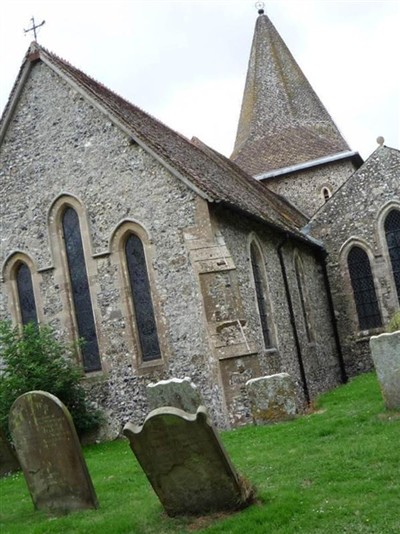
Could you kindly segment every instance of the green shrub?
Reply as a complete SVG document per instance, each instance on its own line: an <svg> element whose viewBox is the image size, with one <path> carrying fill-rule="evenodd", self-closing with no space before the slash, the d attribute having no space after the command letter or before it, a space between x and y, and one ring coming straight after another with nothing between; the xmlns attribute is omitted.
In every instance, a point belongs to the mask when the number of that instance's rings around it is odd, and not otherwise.
<svg viewBox="0 0 400 534"><path fill-rule="evenodd" d="M391 333L396 331L399 330L400 330L400 310L396 312L390 321L387 327L387 332Z"/></svg>
<svg viewBox="0 0 400 534"><path fill-rule="evenodd" d="M91 405L86 398L86 393L80 382L83 371L70 359L77 349L77 345L68 345L57 340L52 329L47 326L38 326L32 323L24 326L22 330L12 327L10 323L5 321L0 321L0 359L3 369L0 375L0 425L3 429L8 430L8 416L11 406L18 396L31 390L41 390L49 392L57 397L66 405L72 417L79 436L98 427L102 419L100 412Z"/></svg>

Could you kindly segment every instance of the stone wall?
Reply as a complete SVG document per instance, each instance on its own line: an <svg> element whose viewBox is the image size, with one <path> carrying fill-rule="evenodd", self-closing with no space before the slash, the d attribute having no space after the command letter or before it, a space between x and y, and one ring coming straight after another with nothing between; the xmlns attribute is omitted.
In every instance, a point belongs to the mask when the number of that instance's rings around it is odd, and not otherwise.
<svg viewBox="0 0 400 534"><path fill-rule="evenodd" d="M377 149L365 163L312 219L306 230L323 242L328 253L328 269L341 341L348 371L352 375L372 369L372 364L368 342L370 335L380 333L382 328L370 330L360 330L347 263L347 254L354 244L366 251L369 257L383 325L387 324L390 318L399 307L399 300L396 291L383 226L386 215L393 208L400 209L400 151L384 147Z"/></svg>
<svg viewBox="0 0 400 534"><path fill-rule="evenodd" d="M349 177L356 169L353 163L348 159L338 161L326 164L272 178L264 179L263 183L268 186L271 190L285 197L307 216L312 217L325 202L323 192L323 188L328 188L331 193L337 190Z"/></svg>
<svg viewBox="0 0 400 534"><path fill-rule="evenodd" d="M301 383L298 359L278 252L278 248L283 241L282 252L292 300L293 308L308 388L311 399L316 393L332 388L340 382L340 376L336 348L321 268L310 248L290 240L285 242L284 237L255 221L219 207L213 209L214 224L217 232L221 237L230 251L236 268L239 291L244 317L243 331L249 346L253 346L259 356L259 376L285 372L289 373L296 381L299 406L304 402L303 388ZM265 348L262 334L255 293L254 282L250 259L250 243L253 238L257 241L263 254L268 298L270 307L269 325L273 347ZM304 272L304 290L308 304L313 340L307 339L295 273L294 259L297 254L302 258ZM237 387L244 388L246 381L254 376L249 377L243 370L245 365L238 363L234 369L234 362L240 358L233 354L223 363L230 362L231 383L236 381Z"/></svg>
<svg viewBox="0 0 400 534"><path fill-rule="evenodd" d="M57 206L68 200L79 214L103 371L86 375L85 385L92 395L117 421L117 428L131 418L140 422L146 411L144 388L147 383L171 376L181 377L190 376L197 385L214 420L222 426L227 423L221 393L210 363L210 343L204 328L200 288L197 276L192 267L185 239L185 229L196 227L196 195L140 147L136 145L97 110L43 64L35 65L17 107L16 112L2 145L0 176L3 196L1 261L3 266L0 312L2 318L11 316L16 319L10 261L18 250L29 261L33 275L39 319L54 326L59 337L72 339L74 330L68 307L68 285L63 267ZM126 294L117 240L120 223L138 227L146 238L145 247L163 359L144 366L140 359L129 314L126 307Z"/></svg>

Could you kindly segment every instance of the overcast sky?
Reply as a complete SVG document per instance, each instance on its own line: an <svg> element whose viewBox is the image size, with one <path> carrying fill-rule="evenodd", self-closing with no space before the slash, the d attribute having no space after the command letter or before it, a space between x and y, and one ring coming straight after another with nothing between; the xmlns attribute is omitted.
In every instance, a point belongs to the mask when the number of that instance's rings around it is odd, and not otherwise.
<svg viewBox="0 0 400 534"><path fill-rule="evenodd" d="M2 0L0 6L0 111L4 108L24 55L33 36L24 35L23 29L30 27L32 14L37 22L47 21L38 31L38 42L176 130L190 138L194 135L229 157L233 147L251 44L257 12L254 1L242 0L176 0L102 0ZM265 10L291 51L353 150L358 150L365 159L376 147L376 137L384 136L386 145L400 148L400 4L398 0L318 0L271 0L266 3Z"/></svg>

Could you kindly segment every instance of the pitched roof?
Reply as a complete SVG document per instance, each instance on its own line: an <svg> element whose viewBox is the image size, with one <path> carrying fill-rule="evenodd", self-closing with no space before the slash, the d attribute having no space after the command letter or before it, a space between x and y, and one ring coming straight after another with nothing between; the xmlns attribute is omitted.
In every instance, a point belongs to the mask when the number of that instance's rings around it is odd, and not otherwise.
<svg viewBox="0 0 400 534"><path fill-rule="evenodd" d="M235 145L231 158L251 175L258 175L274 170L349 151L349 147L298 65L281 37L267 16L262 13L257 19L249 63Z"/></svg>
<svg viewBox="0 0 400 534"><path fill-rule="evenodd" d="M6 129L16 102L30 71L37 61L41 61L71 84L146 150L155 157L172 172L204 198L211 202L220 202L257 218L272 226L299 238L308 241L298 230L306 223L305 218L300 212L281 197L268 190L263 184L259 183L230 161L198 141L193 142L168 127L57 56L36 43L32 43L28 51L0 122L0 141Z"/></svg>

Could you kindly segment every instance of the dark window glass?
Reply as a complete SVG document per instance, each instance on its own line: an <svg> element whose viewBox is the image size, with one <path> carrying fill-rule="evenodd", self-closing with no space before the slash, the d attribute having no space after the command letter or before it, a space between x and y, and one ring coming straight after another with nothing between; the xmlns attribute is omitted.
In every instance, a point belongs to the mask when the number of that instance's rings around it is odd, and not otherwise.
<svg viewBox="0 0 400 534"><path fill-rule="evenodd" d="M393 274L399 302L400 302L400 210L391 210L387 216L384 225L389 254L392 266Z"/></svg>
<svg viewBox="0 0 400 534"><path fill-rule="evenodd" d="M90 295L82 242L79 221L77 214L74 209L68 207L65 211L62 219L63 229L71 286L79 337L84 339L84 343L81 349L84 369L86 372L100 370L101 366L93 312Z"/></svg>
<svg viewBox="0 0 400 534"><path fill-rule="evenodd" d="M360 330L367 330L373 328L380 327L382 324L371 268L367 253L360 247L354 246L349 253L348 258L348 265L358 317Z"/></svg>
<svg viewBox="0 0 400 534"><path fill-rule="evenodd" d="M254 243L251 243L250 250L251 262L255 286L257 303L261 324L262 331L265 347L267 348L272 346L268 323L267 304L264 289L262 270L262 259L257 247Z"/></svg>
<svg viewBox="0 0 400 534"><path fill-rule="evenodd" d="M161 358L160 350L152 301L144 251L142 241L134 234L130 234L125 243L125 251L129 275L131 291L135 313L136 323L142 356L143 361L149 361Z"/></svg>
<svg viewBox="0 0 400 534"><path fill-rule="evenodd" d="M310 314L309 314L303 287L304 283L304 278L303 267L300 259L296 256L295 263L295 271L297 284L300 298L300 302L303 316L307 339L309 343L313 341L312 332L310 322Z"/></svg>
<svg viewBox="0 0 400 534"><path fill-rule="evenodd" d="M37 317L35 300L33 290L31 273L28 267L25 263L21 263L17 268L16 273L16 281L18 293L20 311L23 325L27 324L30 322L37 324Z"/></svg>

